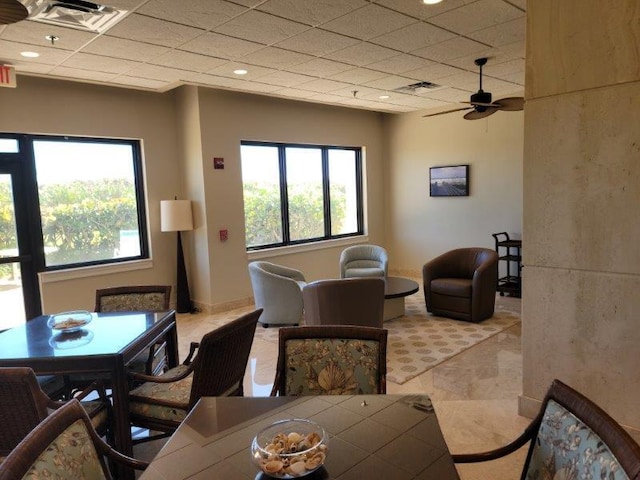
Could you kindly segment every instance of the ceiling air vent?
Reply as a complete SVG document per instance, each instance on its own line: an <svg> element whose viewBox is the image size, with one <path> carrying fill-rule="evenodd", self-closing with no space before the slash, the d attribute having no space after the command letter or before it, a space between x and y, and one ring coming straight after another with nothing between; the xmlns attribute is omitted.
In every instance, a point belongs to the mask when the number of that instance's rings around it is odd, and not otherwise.
<svg viewBox="0 0 640 480"><path fill-rule="evenodd" d="M424 93L442 89L446 88L448 87L440 85L427 81L423 81L394 89L397 91L405 93L421 94Z"/></svg>
<svg viewBox="0 0 640 480"><path fill-rule="evenodd" d="M82 0L22 0L29 13L29 19L40 22L54 25L102 33L119 21L128 12L124 10L119 10L108 6Z"/></svg>

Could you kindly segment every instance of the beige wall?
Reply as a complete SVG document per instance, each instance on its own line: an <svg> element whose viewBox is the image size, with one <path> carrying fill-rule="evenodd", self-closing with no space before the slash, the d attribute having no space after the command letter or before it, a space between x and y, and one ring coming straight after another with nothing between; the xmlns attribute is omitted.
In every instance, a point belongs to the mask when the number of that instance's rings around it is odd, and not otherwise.
<svg viewBox="0 0 640 480"><path fill-rule="evenodd" d="M172 94L164 95L153 94L124 89L93 86L72 82L54 81L18 76L18 89L0 88L0 131L39 134L64 134L87 136L142 139L143 143L147 196L147 212L153 259L153 267L114 274L110 273L48 283L41 290L44 313L80 308L93 309L96 288L122 284L174 283L175 271L175 235L160 233L159 214L159 200L182 195L178 188L182 172L178 164L177 135L175 107Z"/></svg>
<svg viewBox="0 0 640 480"><path fill-rule="evenodd" d="M528 3L524 178L524 264L525 280L523 296L523 394L520 411L531 416L553 378L559 378L591 397L621 423L636 429L640 428L640 410L636 407L640 387L636 381L637 363L636 353L640 338L638 315L640 308L640 250L637 246L640 230L637 211L640 200L640 113L640 11L637 0L606 2L574 0L537 0Z"/></svg>
<svg viewBox="0 0 640 480"><path fill-rule="evenodd" d="M204 180L203 189L204 205L202 223L208 231L207 235L195 239L197 250L208 248L208 258L195 260L192 266L208 264L210 275L210 292L198 292L197 302L201 307L223 308L253 298L247 268L249 261L245 246L243 197L240 158L240 144L241 140L356 146L365 146L366 190L376 193L369 196L366 208L369 240L375 243L384 243L384 209L383 166L385 162L382 153L384 141L382 114L354 109L333 107L211 89L199 88L200 133L202 140L202 163L189 165L187 169L201 171ZM266 260L300 269L308 280L336 277L338 270L338 260L342 245L333 243L326 247L305 252L284 249ZM214 170L212 157L223 157L225 162L224 170ZM220 242L218 232L227 228L229 236L227 242Z"/></svg>
<svg viewBox="0 0 640 480"><path fill-rule="evenodd" d="M464 120L462 111L424 119L421 113L402 114L390 117L388 128L390 166L388 199L389 219L387 230L387 245L390 251L390 268L405 274L421 275L422 264L447 250L461 247L476 246L494 249L495 245L492 233L507 231L512 238L521 238L522 190L523 112L498 112L485 119L472 121ZM470 164L470 195L466 197L429 197L429 167L455 165Z"/></svg>

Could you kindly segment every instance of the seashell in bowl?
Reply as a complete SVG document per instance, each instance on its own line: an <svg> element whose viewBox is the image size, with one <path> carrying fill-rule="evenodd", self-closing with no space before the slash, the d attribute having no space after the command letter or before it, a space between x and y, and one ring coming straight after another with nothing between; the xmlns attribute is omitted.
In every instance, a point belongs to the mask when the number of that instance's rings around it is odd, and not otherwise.
<svg viewBox="0 0 640 480"><path fill-rule="evenodd" d="M72 311L63 312L50 316L47 322L47 324L52 330L65 333L70 333L78 331L91 322L92 318L91 313L85 310L78 310Z"/></svg>
<svg viewBox="0 0 640 480"><path fill-rule="evenodd" d="M253 440L251 447L251 454L254 464L263 472L271 477L285 479L295 478L310 474L320 468L324 463L328 450L328 435L322 427L315 422L305 419L290 419L276 422L259 432Z"/></svg>

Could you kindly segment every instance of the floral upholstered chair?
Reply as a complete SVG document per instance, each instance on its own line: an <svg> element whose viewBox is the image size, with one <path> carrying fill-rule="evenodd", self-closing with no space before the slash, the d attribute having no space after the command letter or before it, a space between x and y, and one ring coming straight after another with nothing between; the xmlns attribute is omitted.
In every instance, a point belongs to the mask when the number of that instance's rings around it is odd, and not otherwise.
<svg viewBox="0 0 640 480"><path fill-rule="evenodd" d="M169 310L171 287L170 285L141 285L137 286L124 286L101 289L96 290L95 312L147 311L157 312Z"/></svg>
<svg viewBox="0 0 640 480"><path fill-rule="evenodd" d="M34 371L27 367L5 367L0 369L0 457L6 456L35 427L49 416L50 412L61 407L65 402L51 400L40 387ZM106 435L108 439L112 441L111 422L111 404L106 396L105 389L99 383L95 383L76 396L76 400L82 400L81 405L86 411L94 428L102 435ZM90 394L97 398L91 400L83 401Z"/></svg>
<svg viewBox="0 0 640 480"><path fill-rule="evenodd" d="M147 467L148 463L122 455L103 442L93 428L91 422L86 413L77 400L72 399L35 427L15 448L0 465L0 480L33 479L54 479L65 480L78 479L93 480L112 479L104 457L116 464L135 469L142 470Z"/></svg>
<svg viewBox="0 0 640 480"><path fill-rule="evenodd" d="M560 479L565 480L577 479L635 480L640 479L640 447L618 423L592 401L558 380L555 380L548 391L539 414L535 418L522 435L508 445L492 451L474 454L453 454L454 463L472 463L497 459L513 452L530 441L529 451L523 469L521 479L528 480Z"/></svg>
<svg viewBox="0 0 640 480"><path fill-rule="evenodd" d="M282 327L279 332L279 348L275 379L271 395L303 395L376 394L386 393L386 356L387 330L373 327L337 325Z"/></svg>
<svg viewBox="0 0 640 480"><path fill-rule="evenodd" d="M133 425L162 432L161 437L173 433L201 396L243 396L243 381L258 319L263 310L257 309L206 334L199 343L192 343L190 352L183 364L176 367L159 376L151 376L133 373L129 374L135 381L143 383L131 391L129 396L130 418ZM191 359L197 349L197 354Z"/></svg>

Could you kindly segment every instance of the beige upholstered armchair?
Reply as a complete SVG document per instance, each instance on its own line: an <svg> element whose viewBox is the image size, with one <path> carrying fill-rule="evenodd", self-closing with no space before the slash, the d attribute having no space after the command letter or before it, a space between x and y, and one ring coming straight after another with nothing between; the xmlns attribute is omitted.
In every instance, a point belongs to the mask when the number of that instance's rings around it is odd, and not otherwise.
<svg viewBox="0 0 640 480"><path fill-rule="evenodd" d="M435 258L423 266L423 283L426 307L427 311L441 316L473 322L479 322L492 316L494 312L498 264L498 254L493 250L482 248L460 248L445 253Z"/></svg>
<svg viewBox="0 0 640 480"><path fill-rule="evenodd" d="M367 277L386 277L388 270L388 256L386 250L382 247L375 245L354 245L343 250L340 257L340 278Z"/></svg>
<svg viewBox="0 0 640 480"><path fill-rule="evenodd" d="M249 264L249 271L256 308L264 309L259 321L265 327L272 325L296 325L300 323L303 313L302 289L306 284L304 276L301 271L264 261L256 261Z"/></svg>

